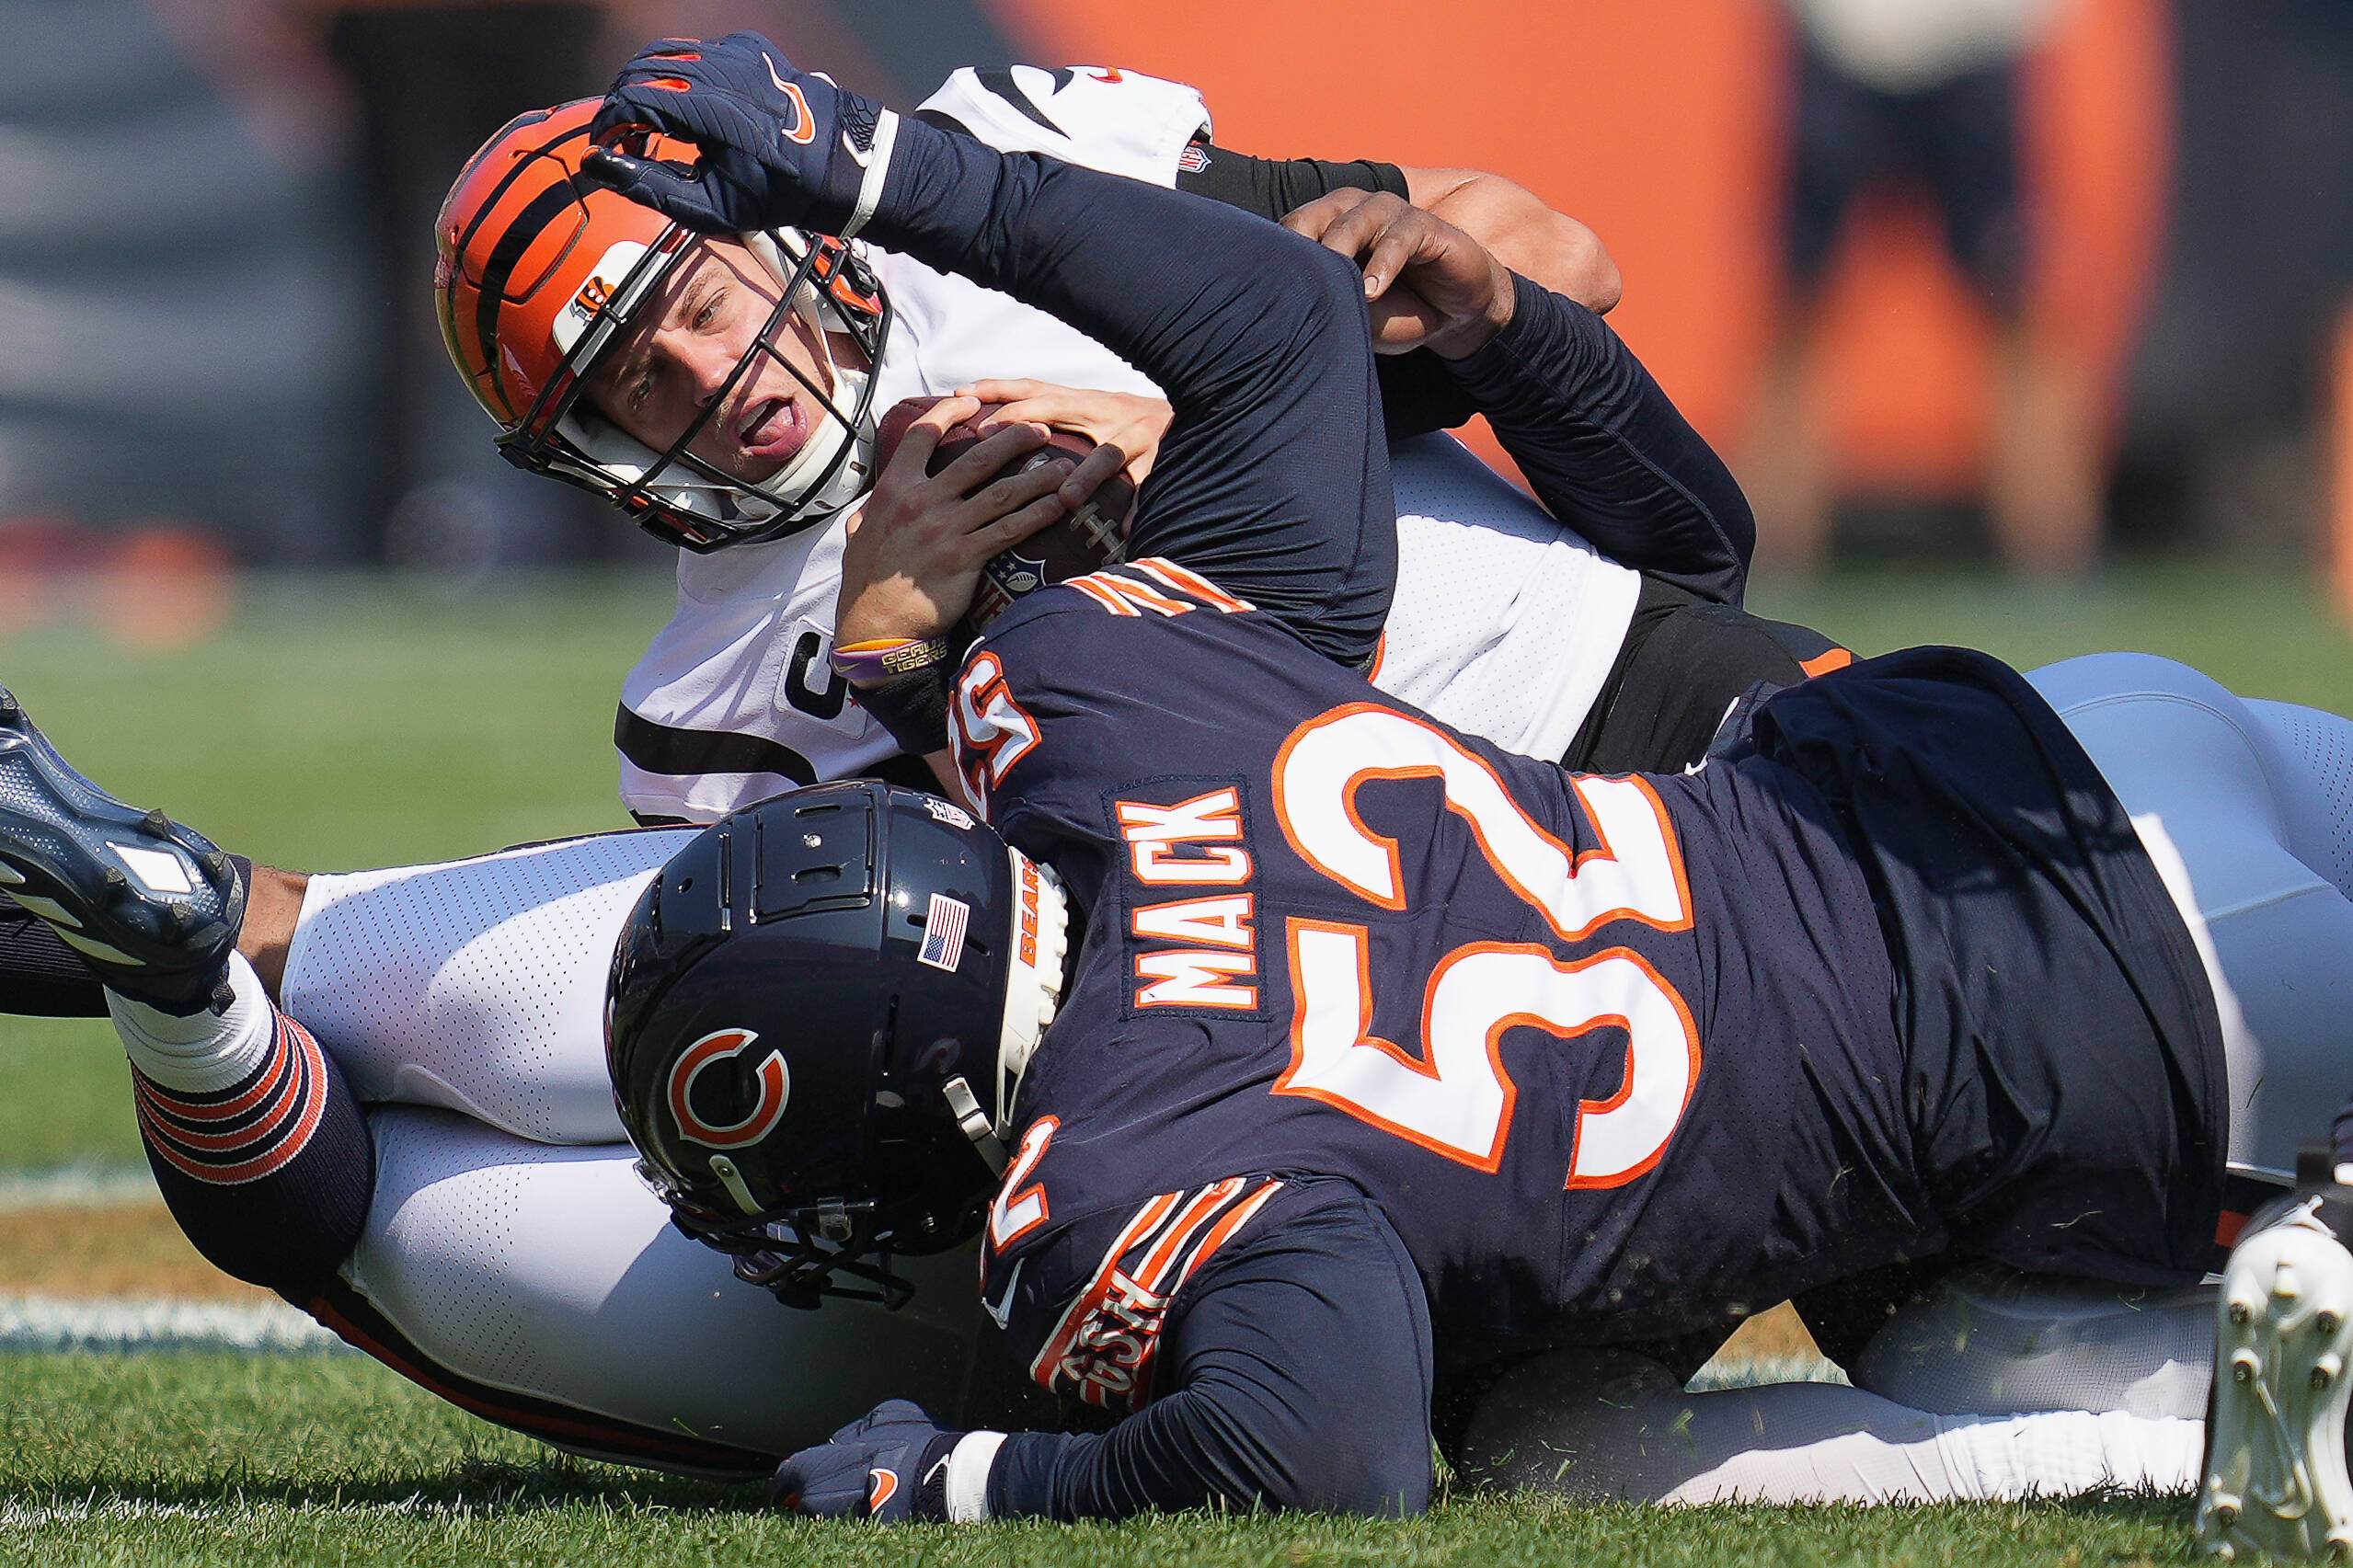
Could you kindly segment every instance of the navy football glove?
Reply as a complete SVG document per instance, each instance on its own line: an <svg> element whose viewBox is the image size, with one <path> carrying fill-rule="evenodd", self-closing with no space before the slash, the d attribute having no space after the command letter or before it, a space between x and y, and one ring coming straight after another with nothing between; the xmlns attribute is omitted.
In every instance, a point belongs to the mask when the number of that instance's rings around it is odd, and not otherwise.
<svg viewBox="0 0 2353 1568"><path fill-rule="evenodd" d="M701 233L740 233L791 225L850 238L866 223L880 198L899 126L897 115L818 74L798 70L776 46L755 32L740 31L714 40L662 40L643 50L618 73L591 129L601 147L583 159L583 174ZM629 133L649 129L694 142L703 155L694 167L635 155Z"/></svg>
<svg viewBox="0 0 2353 1568"><path fill-rule="evenodd" d="M775 1477L774 1496L779 1505L813 1517L870 1520L885 1524L946 1519L946 1472L952 1451L964 1434L939 1430L919 1406L903 1400L891 1400L833 1434L828 1444L798 1452L784 1461Z"/></svg>

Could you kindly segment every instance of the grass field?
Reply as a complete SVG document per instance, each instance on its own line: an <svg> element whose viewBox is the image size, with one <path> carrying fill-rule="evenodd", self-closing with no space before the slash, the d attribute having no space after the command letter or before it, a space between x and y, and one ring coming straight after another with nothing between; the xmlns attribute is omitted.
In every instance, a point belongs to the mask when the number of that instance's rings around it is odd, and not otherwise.
<svg viewBox="0 0 2353 1568"><path fill-rule="evenodd" d="M881 1538L796 1525L756 1513L757 1493L702 1487L568 1460L437 1404L373 1364L346 1356L0 1355L0 1562L2116 1563L2185 1556L2180 1505L2141 1501L1879 1513L1715 1509L1680 1517L1470 1499L1405 1526L1198 1518L1076 1531L1008 1528ZM0 671L68 755L117 792L164 807L257 859L318 869L455 854L617 824L608 736L617 678L667 609L659 580L518 584L462 601L404 593L376 583L248 584L235 623L206 646L173 655L133 653L70 628L0 641ZM2169 653L2202 667L2241 692L2353 708L2353 646L2300 578L2175 565L2139 570L2069 593L2010 589L1980 578L1842 577L1802 590L1765 585L1755 606L1810 623L1870 653L1926 640L1986 647L2028 666L2071 654L2121 647ZM0 1172L140 1162L110 1031L90 1023L0 1019ZM18 1257L69 1249L33 1236Z"/></svg>
<svg viewBox="0 0 2353 1568"><path fill-rule="evenodd" d="M465 1417L353 1356L255 1357L181 1352L133 1356L0 1357L0 1561L40 1562L343 1563L883 1564L1029 1568L1337 1564L1769 1563L1970 1565L2116 1563L2179 1558L2178 1505L2133 1500L1876 1512L1851 1508L1716 1508L1670 1516L1628 1506L1581 1508L1484 1498L1454 1503L1410 1523L1196 1516L1103 1527L1003 1526L884 1532L794 1522L760 1512L761 1489L709 1486L571 1461Z"/></svg>

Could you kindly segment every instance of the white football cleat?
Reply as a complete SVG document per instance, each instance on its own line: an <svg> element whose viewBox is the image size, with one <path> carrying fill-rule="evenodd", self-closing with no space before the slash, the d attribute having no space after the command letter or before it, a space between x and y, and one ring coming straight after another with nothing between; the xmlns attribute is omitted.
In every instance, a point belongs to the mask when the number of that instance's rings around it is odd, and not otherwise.
<svg viewBox="0 0 2353 1568"><path fill-rule="evenodd" d="M2347 1472L2348 1360L2353 1360L2353 1256L2345 1241L2353 1234L2353 1187L2338 1185L2328 1150L2306 1150L2294 1195L2259 1218L2233 1247L2223 1276L2204 1474L2193 1528L2201 1551L2227 1559L2253 1553L2303 1560L2353 1559L2353 1482Z"/></svg>

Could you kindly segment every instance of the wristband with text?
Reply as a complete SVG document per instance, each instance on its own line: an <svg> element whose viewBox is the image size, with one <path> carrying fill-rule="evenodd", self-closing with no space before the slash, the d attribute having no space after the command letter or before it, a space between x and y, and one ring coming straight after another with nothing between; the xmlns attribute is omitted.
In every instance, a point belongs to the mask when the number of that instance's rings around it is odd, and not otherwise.
<svg viewBox="0 0 2353 1568"><path fill-rule="evenodd" d="M837 672L851 681L879 681L945 663L954 656L951 643L936 637L919 641L913 639L874 639L833 647L829 661Z"/></svg>

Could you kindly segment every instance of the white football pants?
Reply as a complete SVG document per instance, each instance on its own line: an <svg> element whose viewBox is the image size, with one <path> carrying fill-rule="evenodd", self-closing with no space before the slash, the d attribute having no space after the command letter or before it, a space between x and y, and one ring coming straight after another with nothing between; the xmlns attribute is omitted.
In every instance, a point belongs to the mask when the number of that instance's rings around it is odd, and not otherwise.
<svg viewBox="0 0 2353 1568"><path fill-rule="evenodd" d="M603 1001L612 953L636 898L694 829L607 834L442 864L313 877L281 987L285 1010L311 1025L369 1108L378 1173L366 1230L344 1275L419 1349L447 1369L491 1387L656 1428L776 1454L810 1445L889 1396L953 1404L981 1325L970 1252L900 1264L920 1286L913 1304L896 1314L853 1301L794 1311L732 1277L729 1259L674 1230L666 1207L639 1176L614 1109L603 1044Z"/></svg>

